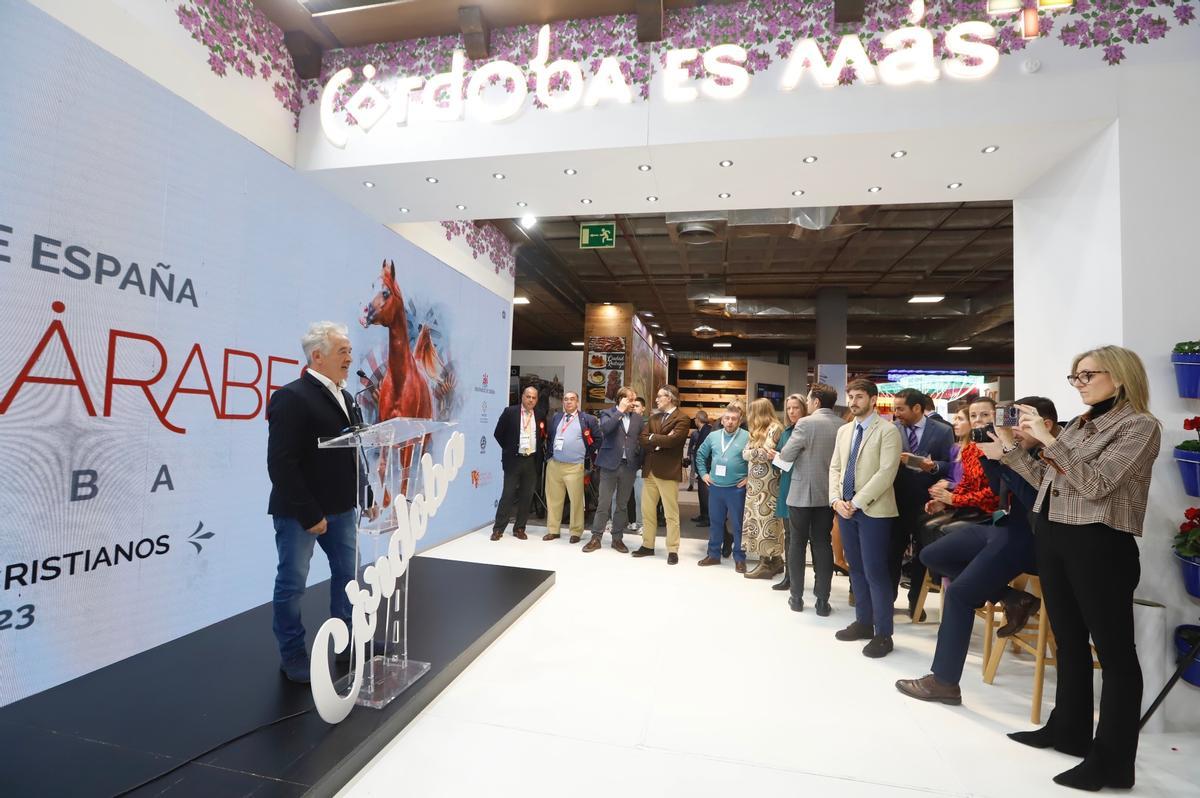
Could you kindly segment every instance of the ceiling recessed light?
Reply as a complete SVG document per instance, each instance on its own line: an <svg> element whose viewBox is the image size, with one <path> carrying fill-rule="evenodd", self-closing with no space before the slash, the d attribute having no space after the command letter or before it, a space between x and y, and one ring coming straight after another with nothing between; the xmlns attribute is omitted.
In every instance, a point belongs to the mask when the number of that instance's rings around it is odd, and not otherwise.
<svg viewBox="0 0 1200 798"><path fill-rule="evenodd" d="M650 195L646 197L646 201L651 202L657 202L659 198L658 197L653 195Z"/></svg>
<svg viewBox="0 0 1200 798"><path fill-rule="evenodd" d="M990 154L995 152L1000 148L996 145L989 145L981 149L982 154Z"/></svg>
<svg viewBox="0 0 1200 798"><path fill-rule="evenodd" d="M584 342L582 341L574 341L570 343L573 346L584 346Z"/></svg>
<svg viewBox="0 0 1200 798"><path fill-rule="evenodd" d="M732 160L725 159L719 162L719 166L723 168L731 167L733 164Z"/></svg>
<svg viewBox="0 0 1200 798"><path fill-rule="evenodd" d="M731 198L731 194L727 192L722 192L718 194L718 198L725 199Z"/></svg>
<svg viewBox="0 0 1200 798"><path fill-rule="evenodd" d="M405 214L409 213L410 211L407 207L402 207L398 209L400 213Z"/></svg>
<svg viewBox="0 0 1200 798"><path fill-rule="evenodd" d="M714 304L734 304L737 300L737 296L711 296L707 301Z"/></svg>
<svg viewBox="0 0 1200 798"><path fill-rule="evenodd" d="M806 191L798 189L791 192L792 196L797 197L803 196Z"/></svg>
<svg viewBox="0 0 1200 798"><path fill-rule="evenodd" d="M518 305L526 305L530 304L529 298L524 296L514 296L513 300L513 304Z"/></svg>
<svg viewBox="0 0 1200 798"><path fill-rule="evenodd" d="M581 204L588 205L592 204L592 200L589 198L582 198L580 201Z"/></svg>
<svg viewBox="0 0 1200 798"><path fill-rule="evenodd" d="M502 173L496 172L498 173L493 173L493 178L497 180L504 180L507 176Z"/></svg>
<svg viewBox="0 0 1200 798"><path fill-rule="evenodd" d="M970 346L951 346L947 347L947 351L969 351L973 348Z"/></svg>
<svg viewBox="0 0 1200 798"><path fill-rule="evenodd" d="M662 329L661 328L661 324L660 324L656 322L651 322L647 325L654 328Z"/></svg>
<svg viewBox="0 0 1200 798"><path fill-rule="evenodd" d="M637 169L642 172L648 172L652 169L651 165L647 164L642 164L637 167Z"/></svg>
<svg viewBox="0 0 1200 798"><path fill-rule="evenodd" d="M426 182L431 184L435 184L439 182L438 178L430 176L425 178Z"/></svg>
<svg viewBox="0 0 1200 798"><path fill-rule="evenodd" d="M729 348L733 345L730 343L714 343L712 348Z"/></svg>
<svg viewBox="0 0 1200 798"><path fill-rule="evenodd" d="M537 224L537 219L533 214L527 213L521 217L520 222L521 226L526 229L531 228Z"/></svg>
<svg viewBox="0 0 1200 798"><path fill-rule="evenodd" d="M848 344L844 347L848 350L860 350L863 346L859 345Z"/></svg>
<svg viewBox="0 0 1200 798"><path fill-rule="evenodd" d="M574 168L568 168L563 170L565 175L572 176L578 173Z"/></svg>
<svg viewBox="0 0 1200 798"><path fill-rule="evenodd" d="M641 315L645 317L652 318L654 317L654 313L647 311L640 311Z"/></svg>
<svg viewBox="0 0 1200 798"><path fill-rule="evenodd" d="M810 164L814 163L819 159L815 156L810 156L806 156L803 160L803 163Z"/></svg>
<svg viewBox="0 0 1200 798"><path fill-rule="evenodd" d="M947 189L954 190L962 187L963 183L955 181L947 185Z"/></svg>
<svg viewBox="0 0 1200 798"><path fill-rule="evenodd" d="M463 211L461 210L466 210L467 206L463 204L458 204L455 206L458 210Z"/></svg>
<svg viewBox="0 0 1200 798"><path fill-rule="evenodd" d="M883 190L881 186L872 186L868 188L868 193L877 193Z"/></svg>
<svg viewBox="0 0 1200 798"><path fill-rule="evenodd" d="M523 201L519 201L515 204L519 207L523 208L527 207L527 203Z"/></svg>
<svg viewBox="0 0 1200 798"><path fill-rule="evenodd" d="M943 295L913 295L907 302L917 304L926 303L937 303L943 301L946 297Z"/></svg>
<svg viewBox="0 0 1200 798"><path fill-rule="evenodd" d="M371 181L363 181L362 185L366 188L370 189L375 187L375 183Z"/></svg>
<svg viewBox="0 0 1200 798"><path fill-rule="evenodd" d="M907 152L903 150L897 150L891 153L891 158L896 159L904 158L907 154Z"/></svg>

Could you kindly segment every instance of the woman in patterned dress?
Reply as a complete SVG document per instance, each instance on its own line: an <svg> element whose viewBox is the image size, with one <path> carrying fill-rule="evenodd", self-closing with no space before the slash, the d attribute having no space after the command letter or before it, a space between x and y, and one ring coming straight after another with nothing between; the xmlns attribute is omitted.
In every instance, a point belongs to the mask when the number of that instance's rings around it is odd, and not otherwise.
<svg viewBox="0 0 1200 798"><path fill-rule="evenodd" d="M776 515L779 492L779 474L770 464L776 455L783 428L769 399L761 398L751 403L748 416L749 442L742 455L748 463L748 480L745 509L743 519L743 545L747 555L759 557L759 566L746 574L746 578L769 580L784 570L783 553L783 520Z"/></svg>

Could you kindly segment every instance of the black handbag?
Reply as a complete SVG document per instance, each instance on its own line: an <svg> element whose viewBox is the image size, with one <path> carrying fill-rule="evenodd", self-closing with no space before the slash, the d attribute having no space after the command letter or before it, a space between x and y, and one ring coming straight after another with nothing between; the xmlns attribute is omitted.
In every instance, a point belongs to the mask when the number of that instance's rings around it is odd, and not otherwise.
<svg viewBox="0 0 1200 798"><path fill-rule="evenodd" d="M960 508L950 508L927 516L920 531L920 541L922 546L927 546L946 535L952 530L947 527L957 524L981 524L990 523L993 515L975 507L962 507Z"/></svg>

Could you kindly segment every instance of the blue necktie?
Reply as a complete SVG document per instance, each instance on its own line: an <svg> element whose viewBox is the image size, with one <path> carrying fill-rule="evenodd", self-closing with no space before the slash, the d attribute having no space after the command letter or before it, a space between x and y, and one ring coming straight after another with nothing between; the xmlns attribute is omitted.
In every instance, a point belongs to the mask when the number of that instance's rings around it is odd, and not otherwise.
<svg viewBox="0 0 1200 798"><path fill-rule="evenodd" d="M908 426L907 430L909 446L909 453L916 453L918 445L917 431L915 426Z"/></svg>
<svg viewBox="0 0 1200 798"><path fill-rule="evenodd" d="M863 427L860 425L856 425L856 429L849 458L844 475L843 482L843 500L849 501L854 496L855 480L856 462L863 434Z"/></svg>

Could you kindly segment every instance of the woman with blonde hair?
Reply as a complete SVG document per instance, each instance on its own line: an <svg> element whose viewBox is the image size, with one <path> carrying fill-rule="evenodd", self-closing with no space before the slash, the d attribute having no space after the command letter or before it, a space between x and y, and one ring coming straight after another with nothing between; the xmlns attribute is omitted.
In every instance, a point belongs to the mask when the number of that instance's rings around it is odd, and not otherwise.
<svg viewBox="0 0 1200 798"><path fill-rule="evenodd" d="M1064 426L1056 439L1031 405L1019 405L1021 434L1034 437L1045 447L1036 459L1020 446L1007 452L1001 460L1039 490L1033 510L1037 562L1045 606L1057 645L1057 681L1055 706L1044 728L1008 735L1020 743L1083 757L1082 763L1054 777L1055 783L1085 790L1133 788L1143 679L1135 648L1133 625L1133 594L1140 577L1139 552L1135 537L1141 536L1153 464L1160 450L1160 424L1149 412L1148 378L1138 354L1118 346L1106 346L1075 356L1067 379L1090 410ZM1093 736L1093 672L1090 641L1095 644L1103 679L1098 722Z"/></svg>
<svg viewBox="0 0 1200 798"><path fill-rule="evenodd" d="M748 579L769 579L783 571L783 519L776 515L779 492L779 471L770 465L777 452L783 429L770 399L760 398L751 403L748 416L749 441L742 454L748 465L748 481L743 521L742 540L746 555L758 555L759 565L746 575Z"/></svg>

